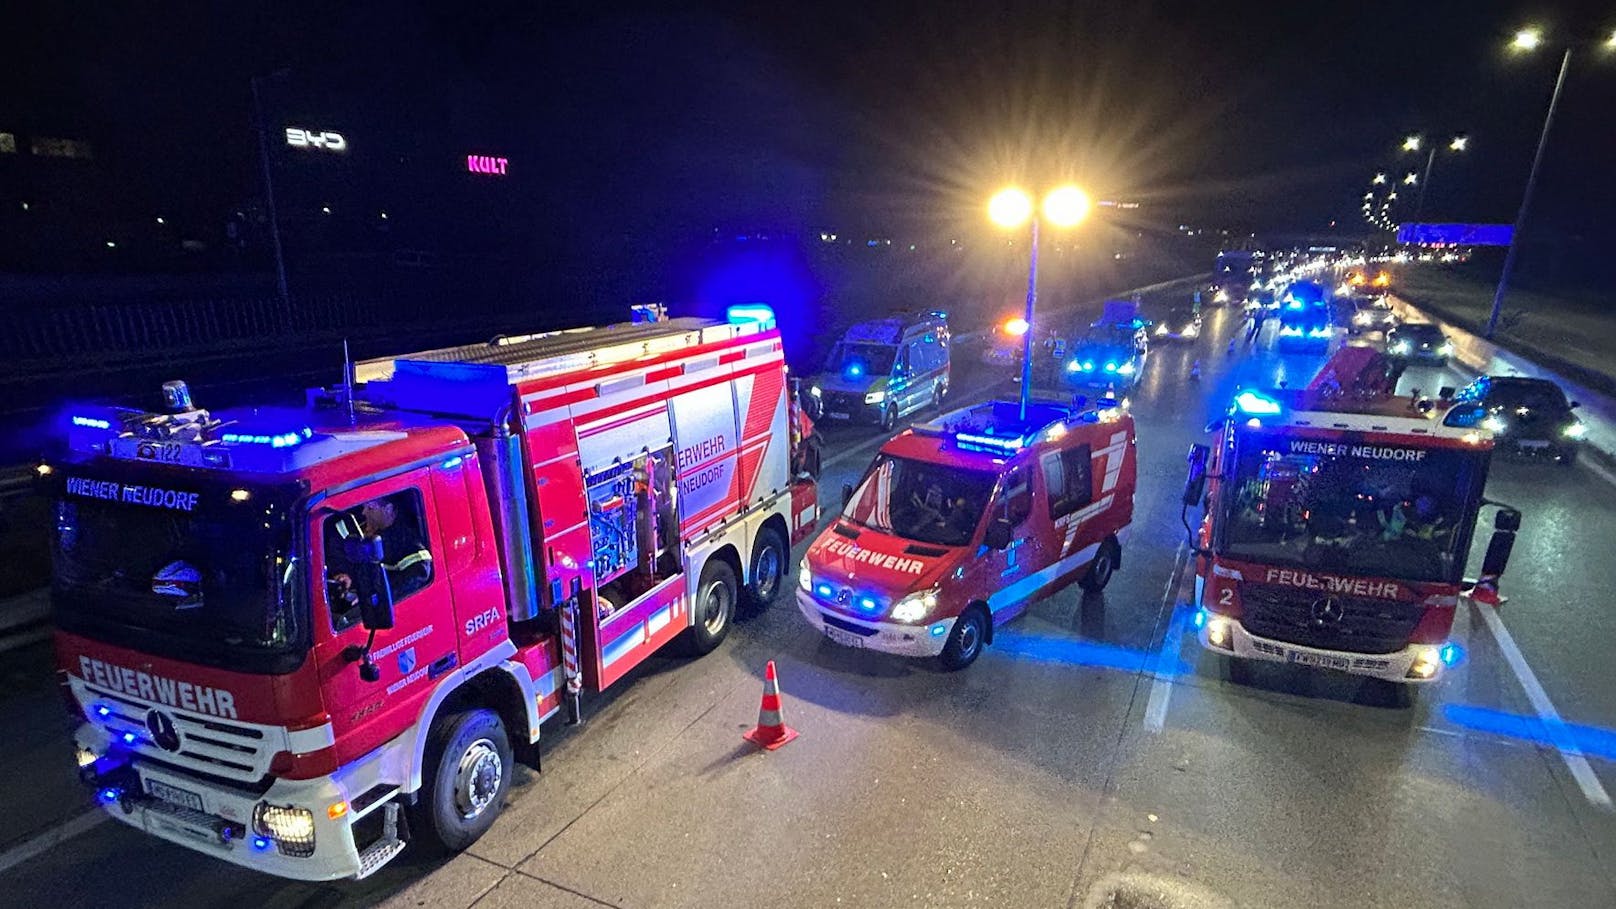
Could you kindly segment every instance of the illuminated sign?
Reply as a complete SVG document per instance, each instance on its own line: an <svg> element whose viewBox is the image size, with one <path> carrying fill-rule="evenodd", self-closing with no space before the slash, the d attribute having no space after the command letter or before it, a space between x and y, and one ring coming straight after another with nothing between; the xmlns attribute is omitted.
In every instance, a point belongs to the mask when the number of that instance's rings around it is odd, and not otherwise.
<svg viewBox="0 0 1616 909"><path fill-rule="evenodd" d="M335 152L344 152L347 146L345 137L339 133L331 131L318 131L288 126L285 130L286 145L298 148L309 148Z"/></svg>
<svg viewBox="0 0 1616 909"><path fill-rule="evenodd" d="M466 156L466 165L468 172L493 175L505 175L507 171L508 158L474 154Z"/></svg>

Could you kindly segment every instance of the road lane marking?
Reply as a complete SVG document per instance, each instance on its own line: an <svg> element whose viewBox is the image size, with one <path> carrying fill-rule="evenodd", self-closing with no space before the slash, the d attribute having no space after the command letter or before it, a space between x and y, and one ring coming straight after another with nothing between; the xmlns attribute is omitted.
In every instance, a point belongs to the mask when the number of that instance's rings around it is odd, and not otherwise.
<svg viewBox="0 0 1616 909"><path fill-rule="evenodd" d="M1582 465L1609 484L1616 486L1616 475L1603 465L1596 461L1588 458L1580 458Z"/></svg>
<svg viewBox="0 0 1616 909"><path fill-rule="evenodd" d="M1180 607L1178 602L1184 568L1188 563L1186 556L1188 550L1186 542L1182 540L1175 556L1174 568L1164 589L1162 609L1172 609L1172 617L1152 668L1153 681L1144 716L1144 726L1153 733L1163 730L1173 683L1172 677L1180 661L1181 644L1190 611Z"/></svg>
<svg viewBox="0 0 1616 909"><path fill-rule="evenodd" d="M0 854L0 875L15 867L108 820L110 815L98 808L91 808L31 838L21 842Z"/></svg>
<svg viewBox="0 0 1616 909"><path fill-rule="evenodd" d="M1590 803L1605 810L1613 809L1612 800L1597 777L1538 679L1494 608L1471 603L1480 614L1522 687L1544 726L1550 743L1559 751L1571 774Z"/></svg>

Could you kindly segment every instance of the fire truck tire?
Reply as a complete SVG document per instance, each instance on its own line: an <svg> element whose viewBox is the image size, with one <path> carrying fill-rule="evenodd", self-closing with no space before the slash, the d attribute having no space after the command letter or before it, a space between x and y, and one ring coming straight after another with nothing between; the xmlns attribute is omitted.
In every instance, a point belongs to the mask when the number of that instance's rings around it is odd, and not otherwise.
<svg viewBox="0 0 1616 909"><path fill-rule="evenodd" d="M738 598L738 584L734 568L722 558L714 556L708 558L702 570L694 605L694 625L683 634L684 649L692 656L704 655L717 648L729 632Z"/></svg>
<svg viewBox="0 0 1616 909"><path fill-rule="evenodd" d="M413 826L429 849L450 853L464 850L486 832L499 814L508 793L515 764L511 746L499 714L490 709L476 709L440 716L433 724L426 749L422 797L417 801Z"/></svg>
<svg viewBox="0 0 1616 909"><path fill-rule="evenodd" d="M1109 540L1102 543L1084 576L1078 581L1082 589L1092 593L1102 592L1113 576L1118 561L1116 545L1113 541Z"/></svg>
<svg viewBox="0 0 1616 909"><path fill-rule="evenodd" d="M744 589L746 604L752 610L762 610L777 599L783 586L789 560L789 549L780 533L774 527L764 526L759 531L752 550L750 581Z"/></svg>
<svg viewBox="0 0 1616 909"><path fill-rule="evenodd" d="M950 671L962 670L972 664L980 654L985 644L991 620L986 610L977 605L968 608L960 615L938 659L944 669Z"/></svg>
<svg viewBox="0 0 1616 909"><path fill-rule="evenodd" d="M1252 680L1252 665L1250 660L1237 657L1229 656L1224 659L1224 678L1232 684L1244 686L1250 685Z"/></svg>

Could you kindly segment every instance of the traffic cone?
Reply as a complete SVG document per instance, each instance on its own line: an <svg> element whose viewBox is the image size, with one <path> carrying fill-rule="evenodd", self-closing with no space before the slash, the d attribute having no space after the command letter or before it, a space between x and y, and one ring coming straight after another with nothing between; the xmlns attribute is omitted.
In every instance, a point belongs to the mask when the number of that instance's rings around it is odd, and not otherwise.
<svg viewBox="0 0 1616 909"><path fill-rule="evenodd" d="M1475 602L1495 607L1500 607L1509 599L1498 591L1498 575L1481 575L1471 588L1468 595Z"/></svg>
<svg viewBox="0 0 1616 909"><path fill-rule="evenodd" d="M775 666L772 660L767 663L758 722L755 728L743 733L743 738L767 750L775 750L794 739L798 735L797 731L785 725L782 718L780 696Z"/></svg>

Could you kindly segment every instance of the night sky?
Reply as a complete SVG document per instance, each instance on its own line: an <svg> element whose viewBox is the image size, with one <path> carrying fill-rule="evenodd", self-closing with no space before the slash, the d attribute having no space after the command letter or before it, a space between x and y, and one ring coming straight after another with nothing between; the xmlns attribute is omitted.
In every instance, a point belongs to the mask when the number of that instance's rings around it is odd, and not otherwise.
<svg viewBox="0 0 1616 909"><path fill-rule="evenodd" d="M1470 151L1460 160L1438 159L1426 219L1509 220L1517 203L1558 60L1557 37L1609 34L1616 12L1484 4L898 2L773 4L538 3L485 0L479 3L307 3L11 5L0 33L0 129L92 137L124 200L202 222L258 191L249 77L263 74L272 117L331 123L391 160L376 197L413 195L423 206L451 188L432 169L474 150L510 155L513 171L500 228L560 254L603 238L644 247L719 229L945 235L976 229L984 195L1010 179L1033 186L1073 178L1098 197L1140 201L1139 220L1156 228L1184 222L1267 230L1361 229L1358 202L1377 166L1398 174L1417 163L1396 151L1405 132L1470 135ZM1616 108L1616 64L1590 52L1574 63L1541 186L1540 230L1605 233L1616 189L1608 112ZM1502 52L1510 33L1525 21L1550 28L1550 46L1526 60ZM7 199L29 188L0 186Z"/></svg>

